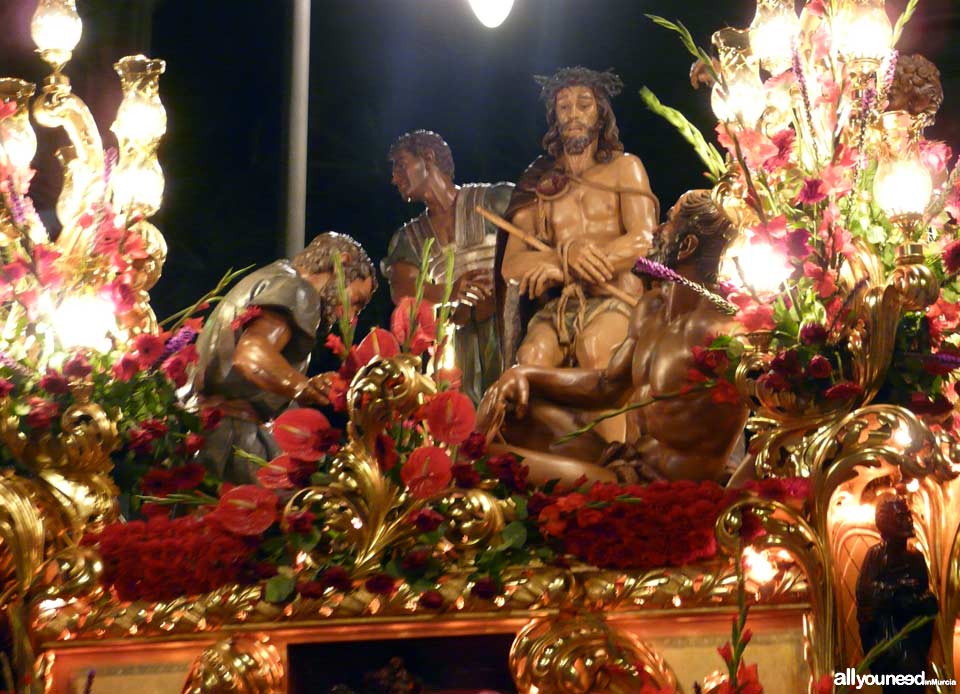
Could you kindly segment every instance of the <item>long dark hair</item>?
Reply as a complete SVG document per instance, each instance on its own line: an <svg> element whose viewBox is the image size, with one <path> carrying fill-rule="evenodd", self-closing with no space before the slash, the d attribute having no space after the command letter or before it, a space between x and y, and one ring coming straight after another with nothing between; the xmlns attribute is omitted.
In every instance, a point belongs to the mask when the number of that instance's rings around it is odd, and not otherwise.
<svg viewBox="0 0 960 694"><path fill-rule="evenodd" d="M542 140L542 147L555 159L563 155L563 143L556 115L556 96L561 89L574 86L585 86L590 88L597 102L598 110L598 123L600 130L595 158L598 162L605 163L610 161L615 154L624 152L624 147L619 137L619 131L610 100L622 91L623 83L617 75L609 70L600 72L579 66L559 69L554 75L548 77L539 76L534 78L541 86L541 98L547 106L546 117L548 129Z"/></svg>

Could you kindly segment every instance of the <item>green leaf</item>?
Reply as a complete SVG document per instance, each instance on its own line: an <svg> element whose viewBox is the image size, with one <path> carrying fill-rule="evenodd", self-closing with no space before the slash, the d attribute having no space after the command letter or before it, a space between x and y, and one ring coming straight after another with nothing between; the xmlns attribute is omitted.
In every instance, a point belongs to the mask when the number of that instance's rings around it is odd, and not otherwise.
<svg viewBox="0 0 960 694"><path fill-rule="evenodd" d="M708 143L699 129L695 126L678 110L663 104L649 88L643 87L640 91L641 97L649 109L666 120L678 130L682 137L688 141L707 168L709 178L715 183L726 173L726 164L720 153L712 144Z"/></svg>
<svg viewBox="0 0 960 694"><path fill-rule="evenodd" d="M528 511L527 506L528 500L526 497L518 495L514 495L511 497L516 507L516 516L518 520L525 520L528 516Z"/></svg>
<svg viewBox="0 0 960 694"><path fill-rule="evenodd" d="M894 27L893 38L891 45L895 46L899 39L906 24L909 22L913 15L918 4L919 0L909 0L909 1L903 12L898 19Z"/></svg>
<svg viewBox="0 0 960 694"><path fill-rule="evenodd" d="M296 584L294 578L281 575L276 575L266 581L265 590L265 597L266 601L274 603L279 603L288 599L293 592Z"/></svg>
<svg viewBox="0 0 960 694"><path fill-rule="evenodd" d="M501 537L504 542L496 549L501 552L511 548L518 548L523 546L527 539L527 530L525 524L519 521L513 521L505 527L501 533Z"/></svg>
<svg viewBox="0 0 960 694"><path fill-rule="evenodd" d="M294 544L300 550L304 552L309 552L315 548L321 539L321 536L318 530L312 529L310 533L306 534L296 534Z"/></svg>
<svg viewBox="0 0 960 694"><path fill-rule="evenodd" d="M882 244L885 242L887 234L885 229L879 225L871 225L866 230L866 240L873 244Z"/></svg>

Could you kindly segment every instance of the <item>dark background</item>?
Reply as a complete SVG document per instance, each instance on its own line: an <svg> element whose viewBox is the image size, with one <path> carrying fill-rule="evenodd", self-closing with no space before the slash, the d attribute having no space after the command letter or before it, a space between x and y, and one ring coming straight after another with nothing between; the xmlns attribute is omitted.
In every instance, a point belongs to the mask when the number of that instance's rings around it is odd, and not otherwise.
<svg viewBox="0 0 960 694"><path fill-rule="evenodd" d="M644 12L682 20L702 45L708 45L711 32L725 25L747 27L756 7L750 0L517 0L511 16L498 30L485 29L474 17L465 0L313 0L312 25L307 238L329 228L354 235L378 261L394 229L419 210L402 202L391 184L386 153L391 142L407 129L426 128L442 133L453 149L459 182L513 180L539 152L545 114L531 75L574 64L618 70L627 87L614 104L625 148L643 158L665 210L684 190L701 184L701 167L689 147L670 126L646 110L637 93L644 84L706 131L714 126L706 92L694 92L686 81L691 60L674 35L646 20ZM89 102L110 145L108 128L120 98L111 63L124 54L141 51L168 61L160 89L170 123L160 154L167 181L164 207L154 220L171 249L163 278L152 293L158 316L168 315L211 287L227 268L266 263L280 255L283 235L286 80L289 57L290 0L79 0L85 34L68 70L77 92ZM960 4L957 0L922 0L900 43L901 51L920 50L940 66L946 97L937 125L927 133L960 148ZM0 0L0 73L39 81L45 72L28 35L34 0ZM49 153L59 144L54 133L43 131L35 194L41 207L52 204L59 189L59 172ZM364 324L386 321L390 299L383 289L363 317ZM895 20L907 0L887 0L888 13Z"/></svg>

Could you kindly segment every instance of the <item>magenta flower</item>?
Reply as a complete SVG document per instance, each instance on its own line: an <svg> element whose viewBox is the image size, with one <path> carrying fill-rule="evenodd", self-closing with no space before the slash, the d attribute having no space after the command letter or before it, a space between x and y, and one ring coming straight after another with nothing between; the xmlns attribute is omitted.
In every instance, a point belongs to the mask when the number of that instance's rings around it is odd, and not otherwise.
<svg viewBox="0 0 960 694"><path fill-rule="evenodd" d="M816 204L823 200L827 197L824 189L823 182L819 179L806 179L795 201L804 204Z"/></svg>

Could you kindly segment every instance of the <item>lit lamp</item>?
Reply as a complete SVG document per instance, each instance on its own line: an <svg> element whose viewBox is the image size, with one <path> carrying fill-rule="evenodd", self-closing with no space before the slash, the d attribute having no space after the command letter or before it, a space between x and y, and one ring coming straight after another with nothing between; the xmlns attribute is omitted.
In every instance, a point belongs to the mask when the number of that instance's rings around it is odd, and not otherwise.
<svg viewBox="0 0 960 694"><path fill-rule="evenodd" d="M469 0L469 4L478 20L487 28L495 28L501 25L509 15L514 4L514 0Z"/></svg>
<svg viewBox="0 0 960 694"><path fill-rule="evenodd" d="M758 0L756 14L749 28L749 39L753 55L758 59L761 67L774 75L782 74L792 66L792 47L799 30L799 19L794 8L794 0Z"/></svg>
<svg viewBox="0 0 960 694"><path fill-rule="evenodd" d="M76 0L40 0L31 22L31 35L43 59L57 72L70 60L73 51L81 38L82 22L76 9Z"/></svg>
<svg viewBox="0 0 960 694"><path fill-rule="evenodd" d="M119 163L111 178L115 205L121 211L147 217L156 213L160 207L165 182L157 156L157 149L160 139L166 131L166 113L159 97L159 78L166 68L163 60L151 60L141 55L124 57L114 66L121 80L123 98L111 130L116 134L120 147Z"/></svg>
<svg viewBox="0 0 960 694"><path fill-rule="evenodd" d="M782 285L787 282L793 271L786 257L766 242L753 243L742 233L725 252L720 268L719 277L756 294L767 295L778 293Z"/></svg>
<svg viewBox="0 0 960 694"><path fill-rule="evenodd" d="M917 143L911 141L904 149L894 150L894 155L879 162L874 182L874 196L877 203L887 216L906 233L920 220L930 200L933 190L932 174L922 161Z"/></svg>
<svg viewBox="0 0 960 694"><path fill-rule="evenodd" d="M844 61L854 72L863 73L875 71L881 61L889 52L893 38L893 29L884 7L884 0L843 0L832 21L834 46Z"/></svg>
<svg viewBox="0 0 960 694"><path fill-rule="evenodd" d="M35 86L28 82L14 78L0 78L0 102L7 103L16 102L16 111L0 122L0 164L7 164L16 171L24 171L28 169L36 153L37 139L29 119L29 101L35 90Z"/></svg>
<svg viewBox="0 0 960 694"><path fill-rule="evenodd" d="M759 74L759 67L756 59L750 52L750 39L748 31L727 28L714 33L712 41L718 53L723 80L714 85L711 97L711 106L718 119L728 123L739 123L746 127L754 127L762 114L766 107L764 90Z"/></svg>
<svg viewBox="0 0 960 694"><path fill-rule="evenodd" d="M117 331L116 308L109 299L91 294L66 296L58 305L50 317L52 330L60 348L67 351L80 348L87 348L102 352L108 351L111 346L111 335Z"/></svg>

